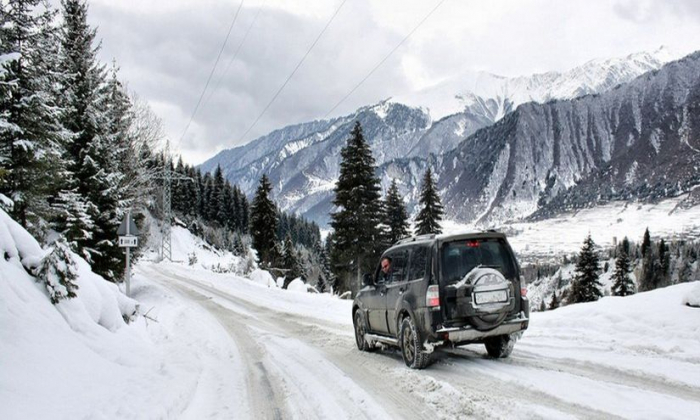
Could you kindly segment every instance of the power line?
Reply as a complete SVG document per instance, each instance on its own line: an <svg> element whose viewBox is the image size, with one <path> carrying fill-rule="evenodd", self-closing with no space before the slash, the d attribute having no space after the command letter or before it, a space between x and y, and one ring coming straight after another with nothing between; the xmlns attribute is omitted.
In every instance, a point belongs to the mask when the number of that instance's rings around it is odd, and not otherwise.
<svg viewBox="0 0 700 420"><path fill-rule="evenodd" d="M207 80L203 90L191 115L187 124L184 129L176 147L177 149L184 138L184 137L188 129L191 124L196 113L200 105L208 87L219 61L228 41L243 4L245 0L241 0L241 1L229 28L228 32Z"/></svg>
<svg viewBox="0 0 700 420"><path fill-rule="evenodd" d="M256 13L253 19L237 48L234 54L227 64L225 68L214 87L210 92L210 93L205 100L202 106L206 106L213 96L218 89L227 72L239 53L243 44L244 44L252 28L256 22L266 1L267 0L263 0L260 4Z"/></svg>
<svg viewBox="0 0 700 420"><path fill-rule="evenodd" d="M304 55L282 85L277 91L260 114L258 116L253 123L243 134L240 138L239 143L242 143L246 136L259 121L276 99L303 63L311 51L323 35L347 0L343 0L343 1L336 10Z"/></svg>
<svg viewBox="0 0 700 420"><path fill-rule="evenodd" d="M389 57L409 39L418 29L446 0L442 0L407 34L376 66L372 70L337 103L324 115L323 119L325 119L337 108L350 96L381 66L387 61Z"/></svg>

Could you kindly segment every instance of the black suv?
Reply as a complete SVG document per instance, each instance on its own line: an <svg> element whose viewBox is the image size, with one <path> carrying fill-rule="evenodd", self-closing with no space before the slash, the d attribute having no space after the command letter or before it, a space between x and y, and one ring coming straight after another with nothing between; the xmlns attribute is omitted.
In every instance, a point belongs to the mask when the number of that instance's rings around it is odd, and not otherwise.
<svg viewBox="0 0 700 420"><path fill-rule="evenodd" d="M387 250L381 257L391 259L391 274L386 281L379 265L374 275L365 274L363 281L364 285L354 300L352 311L357 347L363 351L370 351L379 343L398 346L408 367L420 369L428 365L432 351L441 346L457 346L470 343L484 343L489 356L500 358L509 356L518 337L528 327L529 305L520 276L519 266L504 234L493 231L451 235L425 235L403 239Z"/></svg>

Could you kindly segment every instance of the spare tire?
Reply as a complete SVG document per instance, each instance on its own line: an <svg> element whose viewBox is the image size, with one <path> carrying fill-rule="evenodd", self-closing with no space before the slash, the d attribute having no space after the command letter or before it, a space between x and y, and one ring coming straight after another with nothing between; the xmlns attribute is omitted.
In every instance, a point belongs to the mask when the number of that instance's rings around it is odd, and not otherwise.
<svg viewBox="0 0 700 420"><path fill-rule="evenodd" d="M474 285L472 295L474 307L479 309L480 314L472 317L468 320L477 330L486 331L496 328L505 320L511 308L511 294L512 285L499 271L489 268L479 268L478 271L473 272L471 282ZM484 302L479 302L479 296L487 296ZM498 298L503 296L503 300Z"/></svg>

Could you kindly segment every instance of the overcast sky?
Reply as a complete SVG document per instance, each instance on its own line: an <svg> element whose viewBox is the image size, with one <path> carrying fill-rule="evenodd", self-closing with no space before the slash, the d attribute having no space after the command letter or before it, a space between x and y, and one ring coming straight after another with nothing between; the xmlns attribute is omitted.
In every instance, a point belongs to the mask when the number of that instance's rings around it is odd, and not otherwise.
<svg viewBox="0 0 700 420"><path fill-rule="evenodd" d="M301 59L343 0L245 0L203 102L183 139L182 135L209 76L241 0L93 0L89 2L89 24L98 27L98 38L102 39L101 57L106 63L115 58L121 69L120 78L150 105L163 120L166 133L186 161L197 165L221 150L243 144L273 130L292 124L321 118L386 56L441 0L347 0L308 57L258 124L243 138L245 133ZM682 55L700 49L700 0L492 0L486 1L446 0L424 24L346 101L331 115L348 114L360 106L420 89L468 71L482 70L508 77L555 70L563 71L595 58L617 57L640 51L652 51L664 44ZM232 59L240 44L238 56Z"/></svg>

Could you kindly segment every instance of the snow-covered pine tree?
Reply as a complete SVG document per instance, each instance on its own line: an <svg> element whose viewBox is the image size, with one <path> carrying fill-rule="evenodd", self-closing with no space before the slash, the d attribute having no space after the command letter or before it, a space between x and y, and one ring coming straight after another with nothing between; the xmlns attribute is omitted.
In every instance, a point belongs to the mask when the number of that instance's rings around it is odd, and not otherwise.
<svg viewBox="0 0 700 420"><path fill-rule="evenodd" d="M244 256L245 254L245 247L241 238L240 233L236 232L235 234L234 232L233 247L233 251L234 255L240 256Z"/></svg>
<svg viewBox="0 0 700 420"><path fill-rule="evenodd" d="M268 176L264 174L262 176L250 209L251 214L250 231L253 241L252 246L257 251L259 260L262 266L271 267L272 264L276 262L279 256L279 249L276 243L276 234L278 222L276 206L269 197L272 188Z"/></svg>
<svg viewBox="0 0 700 420"><path fill-rule="evenodd" d="M333 247L334 241L334 233L330 232L327 236L323 244L323 248L325 253L326 259L326 268L328 276L326 282L326 286L329 292L336 293L338 280L335 274L335 270L332 264Z"/></svg>
<svg viewBox="0 0 700 420"><path fill-rule="evenodd" d="M78 245L77 250L91 261L94 271L112 281L117 281L121 276L123 269L121 251L116 245L116 232L123 209L120 205L123 198L121 191L124 175L116 168L115 149L109 130L109 93L107 89L105 68L97 59L99 45L95 46L95 30L87 24L87 4L78 0L62 0L63 24L61 33L62 65L67 75L64 79L62 102L65 109L63 124L73 135L73 140L67 147L70 164L68 168L70 177L68 186L64 191L63 197L75 197L80 204L64 206L64 210L79 208L84 204L87 217L92 220L85 223L94 225L91 237L87 240L82 237L72 237L67 233L69 241ZM67 225L64 217L55 223L58 227Z"/></svg>
<svg viewBox="0 0 700 420"><path fill-rule="evenodd" d="M625 250L629 249L629 245L623 243L616 260L615 271L613 275L613 284L611 288L612 294L616 296L627 296L633 294L635 287L634 283L629 275L631 271L631 264L629 256ZM627 241L627 238L624 238L623 242Z"/></svg>
<svg viewBox="0 0 700 420"><path fill-rule="evenodd" d="M590 234L589 234L584 241L575 269L575 275L572 283L568 300L569 303L578 303L595 301L602 297L602 293L600 289L602 285L599 281L599 260L594 248L595 246Z"/></svg>
<svg viewBox="0 0 700 420"><path fill-rule="evenodd" d="M62 110L57 104L59 92L58 83L62 75L58 63L57 31L53 24L56 13L40 0L10 0L3 3L0 9L0 67L0 117L4 120L0 127L0 191L15 202L10 215L36 235L42 234L46 220L51 217L50 197L54 197L64 181L63 148L69 137L61 125Z"/></svg>
<svg viewBox="0 0 700 420"><path fill-rule="evenodd" d="M78 286L76 282L78 274L76 264L71 255L69 246L62 237L53 243L51 251L41 260L38 266L34 271L34 275L43 283L47 290L52 303L56 304L61 300L75 297Z"/></svg>
<svg viewBox="0 0 700 420"><path fill-rule="evenodd" d="M385 203L386 214L385 215L385 224L389 227L388 238L389 244L393 244L401 238L409 235L409 227L407 210L399 193L396 179L393 179L389 189L386 194Z"/></svg>
<svg viewBox="0 0 700 420"><path fill-rule="evenodd" d="M321 293L325 292L331 276L330 270L329 257L319 238L314 244L313 251L317 256L319 268L319 273L317 282L316 286L317 290Z"/></svg>
<svg viewBox="0 0 700 420"><path fill-rule="evenodd" d="M335 196L333 202L337 209L331 216L331 225L335 231L332 257L334 270L339 281L338 288L342 291L356 291L360 288L361 274L371 270L381 250L383 232L380 228L382 213L379 181L375 174L375 162L368 144L364 137L360 123L356 122L346 143L341 151L340 174L334 190Z"/></svg>
<svg viewBox="0 0 700 420"><path fill-rule="evenodd" d="M423 178L419 203L421 209L416 219L416 235L433 234L438 234L442 232L440 222L444 213L440 198L437 193L432 175L431 169L428 168Z"/></svg>
<svg viewBox="0 0 700 420"><path fill-rule="evenodd" d="M55 220L54 227L66 237L68 243L72 250L79 250L92 239L93 233L95 228L93 219L90 214L95 212L89 210L91 204L86 202L84 197L75 191L66 190L59 192L54 204L55 214ZM91 255L84 248L82 255L86 260L90 261Z"/></svg>
<svg viewBox="0 0 700 420"><path fill-rule="evenodd" d="M285 270L285 279L283 287L285 290L289 283L296 278L301 276L300 262L292 240L291 235L287 234L284 244L283 263L283 267Z"/></svg>

